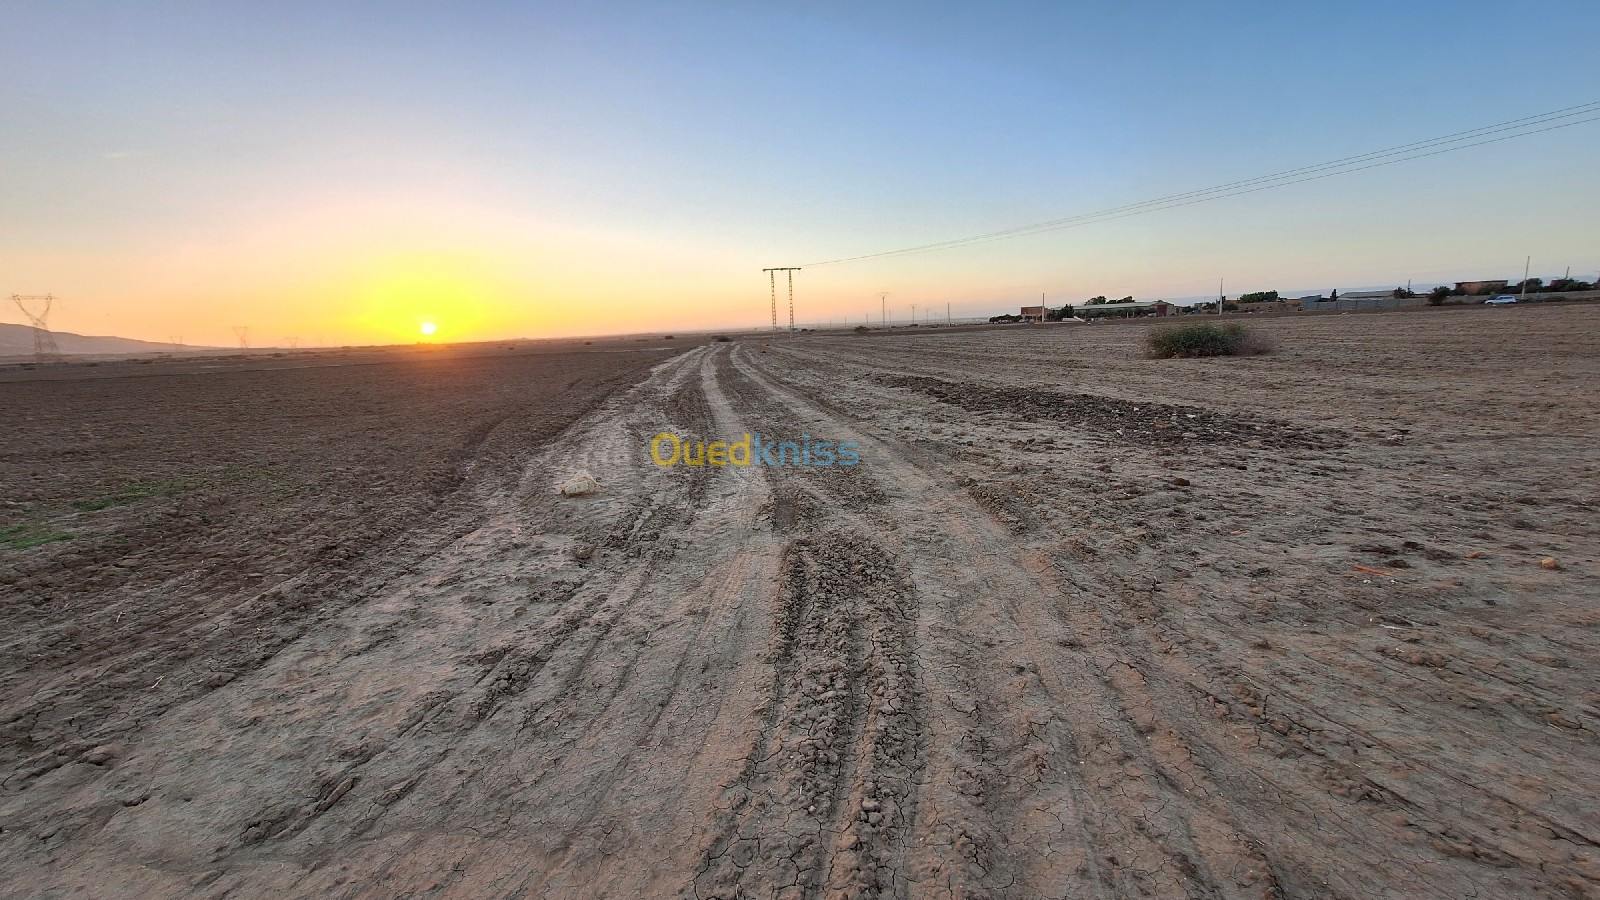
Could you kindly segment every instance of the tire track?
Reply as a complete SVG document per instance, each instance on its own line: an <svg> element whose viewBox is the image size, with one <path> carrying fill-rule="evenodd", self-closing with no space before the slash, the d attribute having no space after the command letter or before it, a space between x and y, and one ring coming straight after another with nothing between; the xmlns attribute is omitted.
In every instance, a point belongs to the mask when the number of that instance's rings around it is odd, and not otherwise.
<svg viewBox="0 0 1600 900"><path fill-rule="evenodd" d="M1204 893L1244 889L1271 876L1265 860L1252 845L1231 839L1239 830L1225 812L1198 808L1183 800L1184 786L1204 779L1182 746L1150 740L1154 721L1149 697L1138 690L1137 675L1100 643L1082 635L1050 608L1064 599L1056 587L1009 559L1010 535L999 531L988 514L941 474L910 462L889 446L776 381L774 373L742 365L740 372L818 431L815 421L830 422L835 432L862 439L864 464L895 499L885 518L902 537L924 608L948 614L976 604L994 632L994 645L1009 644L1004 655L984 646L987 656L1008 656L1029 720L1011 724L1016 741L1008 758L996 762L1010 788L999 791L1009 809L1039 810L1040 818L1016 815L990 832L1006 839L965 849L971 877L987 891L1034 890L1050 894L1049 882L1066 877L1059 861L1035 861L1012 849L1050 845L1062 825L1059 812L1071 809L1084 850L1073 862L1071 875L1096 872L1105 891L1116 894L1191 888ZM944 623L955 634L972 619Z"/></svg>
<svg viewBox="0 0 1600 900"><path fill-rule="evenodd" d="M842 527L830 509L834 500L782 469L766 470L776 486L765 516L785 541L773 635L767 653L773 667L770 686L740 777L725 789L728 814L708 846L690 893L698 897L846 895L851 896L904 895L905 835L915 810L921 736L911 622L914 597L896 564L862 530ZM722 384L738 417L761 423L761 429L736 427L730 434L770 428L736 381ZM719 381L729 374L725 357L719 357Z"/></svg>

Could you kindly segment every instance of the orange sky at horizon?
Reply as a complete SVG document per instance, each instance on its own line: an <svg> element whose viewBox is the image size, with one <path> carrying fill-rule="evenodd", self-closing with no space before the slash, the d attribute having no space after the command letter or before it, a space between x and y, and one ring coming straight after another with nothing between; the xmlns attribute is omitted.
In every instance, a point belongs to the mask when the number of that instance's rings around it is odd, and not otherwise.
<svg viewBox="0 0 1600 900"><path fill-rule="evenodd" d="M0 249L0 266L30 293L52 293L57 299L49 324L55 331L110 335L159 342L180 338L190 346L233 346L233 325L249 326L251 346L333 346L569 337L657 330L732 327L742 318L752 321L750 289L737 299L691 284L720 280L728 264L623 236L546 226L494 212L433 201L400 205L393 202L322 204L240 234L184 240L176 244L26 254ZM657 273L663 288L655 297L639 296L639 281ZM8 306L0 321L22 323L22 316ZM31 270L49 274L34 285L26 275ZM437 326L432 336L421 333L424 322ZM726 315L731 305L743 316Z"/></svg>

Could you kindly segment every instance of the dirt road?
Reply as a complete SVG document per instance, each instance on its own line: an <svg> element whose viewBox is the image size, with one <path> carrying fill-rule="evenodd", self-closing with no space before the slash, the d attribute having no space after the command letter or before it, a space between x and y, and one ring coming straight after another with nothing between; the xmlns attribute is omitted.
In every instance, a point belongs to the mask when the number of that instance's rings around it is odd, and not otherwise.
<svg viewBox="0 0 1600 900"><path fill-rule="evenodd" d="M1139 355L1140 325L825 336L717 343L619 368L581 396L529 381L563 404L548 428L512 429L531 405L486 431L494 462L463 448L458 479L386 537L338 559L305 559L267 590L271 608L213 602L175 575L137 595L169 597L171 616L146 615L137 636L116 631L118 604L147 609L114 590L40 584L45 562L74 540L8 551L0 885L16 894L255 896L1600 897L1597 608L1600 310L1571 307L1270 320L1280 351L1248 360L1151 361ZM858 467L656 466L648 442L662 430L696 440L858 441ZM580 469L598 477L599 494L563 498L554 487ZM96 702L98 684L118 684L114 710ZM160 652L118 648L104 633Z"/></svg>

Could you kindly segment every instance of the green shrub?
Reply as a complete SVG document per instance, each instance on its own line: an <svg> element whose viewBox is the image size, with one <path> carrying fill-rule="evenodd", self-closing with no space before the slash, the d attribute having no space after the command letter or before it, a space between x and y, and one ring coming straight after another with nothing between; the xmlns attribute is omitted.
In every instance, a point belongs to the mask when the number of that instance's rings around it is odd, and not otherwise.
<svg viewBox="0 0 1600 900"><path fill-rule="evenodd" d="M1237 323L1221 324L1208 322L1160 327L1151 330L1147 336L1150 355L1156 358L1190 358L1197 357L1258 355L1271 352L1273 345L1269 339Z"/></svg>

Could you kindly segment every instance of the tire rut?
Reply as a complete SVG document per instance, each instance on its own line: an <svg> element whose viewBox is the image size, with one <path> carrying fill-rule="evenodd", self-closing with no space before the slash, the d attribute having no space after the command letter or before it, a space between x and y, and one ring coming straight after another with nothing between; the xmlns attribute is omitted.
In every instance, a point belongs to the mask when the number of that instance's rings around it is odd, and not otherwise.
<svg viewBox="0 0 1600 900"><path fill-rule="evenodd" d="M973 658L1010 659L1011 681L996 707L1026 710L995 729L996 736L1011 735L1000 758L969 760L968 770L994 769L1005 774L999 796L1012 817L952 843L968 850L962 890L1006 893L1018 887L1050 895L1049 883L1095 872L1104 891L1114 894L1193 889L1203 894L1241 892L1271 881L1270 868L1258 850L1231 837L1239 831L1225 811L1208 810L1180 799L1201 776L1182 747L1151 738L1155 721L1148 696L1136 690L1136 674L1102 642L1087 640L1051 608L1065 600L1056 586L1009 559L1009 534L957 484L941 489L948 476L908 460L886 443L861 434L864 464L895 500L887 520L896 523L897 541L909 557L924 609L959 615L984 608L985 629L997 633L990 646L947 644L951 664L960 665ZM776 372L739 367L762 393L791 408L792 418L833 423L829 426L856 438L852 423L778 381ZM1030 859L1027 847L1045 845L1066 823L1075 819L1083 853L1056 854L1076 861ZM946 634L959 635L972 618L947 618ZM945 878L952 866L929 866Z"/></svg>

